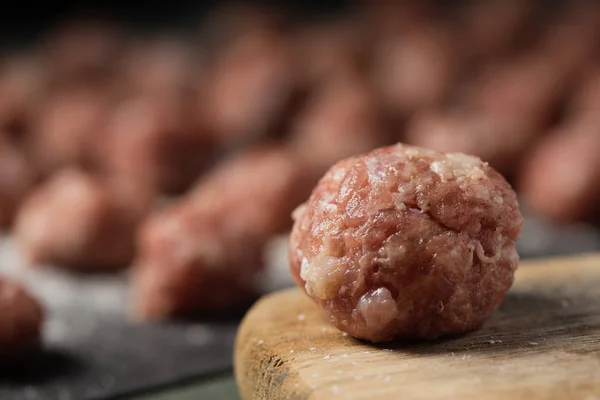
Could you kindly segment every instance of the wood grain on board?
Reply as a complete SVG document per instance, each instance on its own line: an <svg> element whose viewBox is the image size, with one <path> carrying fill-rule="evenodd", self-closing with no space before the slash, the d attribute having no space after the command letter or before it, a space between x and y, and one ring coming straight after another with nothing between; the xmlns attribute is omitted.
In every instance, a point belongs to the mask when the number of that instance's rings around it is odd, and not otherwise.
<svg viewBox="0 0 600 400"><path fill-rule="evenodd" d="M235 356L235 369L237 382L244 399L500 399L600 399L600 253L566 258L557 258L522 262L512 289L502 305L481 330L463 336L431 342L402 343L374 346L345 335L328 323L314 304L298 289L287 290L265 297L248 313L238 333Z"/></svg>

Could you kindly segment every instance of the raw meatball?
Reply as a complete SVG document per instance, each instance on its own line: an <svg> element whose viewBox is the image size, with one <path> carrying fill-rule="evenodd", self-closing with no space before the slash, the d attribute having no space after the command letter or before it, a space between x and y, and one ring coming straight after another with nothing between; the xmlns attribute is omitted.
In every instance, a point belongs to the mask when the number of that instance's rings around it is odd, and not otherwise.
<svg viewBox="0 0 600 400"><path fill-rule="evenodd" d="M64 86L48 97L39 108L30 126L31 130L29 148L33 159L44 176L47 176L64 166L89 166L93 158L93 152L103 131L110 109L110 96L101 88L85 85Z"/></svg>
<svg viewBox="0 0 600 400"><path fill-rule="evenodd" d="M382 113L378 106L376 97L371 89L362 77L353 73L344 73L330 78L309 100L307 106L292 124L292 133L291 142L299 153L320 177L332 164L347 157L360 154L386 144L388 138L384 131Z"/></svg>
<svg viewBox="0 0 600 400"><path fill-rule="evenodd" d="M270 236L290 229L293 223L290 212L305 199L317 180L310 172L301 158L289 148L276 144L266 144L241 153L225 161L197 184L188 197L195 199L207 199L207 201L216 201L227 207L235 208L235 215L242 220L252 221L254 231L261 236Z"/></svg>
<svg viewBox="0 0 600 400"><path fill-rule="evenodd" d="M568 5L566 10L559 12L555 19L548 23L538 45L538 50L547 54L551 61L562 74L578 79L582 68L590 65L594 65L596 61L595 57L600 41L600 8L599 3L586 1Z"/></svg>
<svg viewBox="0 0 600 400"><path fill-rule="evenodd" d="M300 78L304 86L311 88L339 74L345 74L355 72L361 72L367 69L368 47L363 28L351 15L343 19L324 20L306 27L297 34L296 41L301 62Z"/></svg>
<svg viewBox="0 0 600 400"><path fill-rule="evenodd" d="M511 174L520 161L522 156L541 132L532 128L529 121L506 118L502 115L491 113L466 112L462 110L450 110L445 112L431 111L416 115L409 123L406 132L406 142L409 143L443 152L462 152L475 155L488 162L495 168L507 175Z"/></svg>
<svg viewBox="0 0 600 400"><path fill-rule="evenodd" d="M462 29L462 39L467 43L469 55L474 58L498 57L506 54L518 44L518 39L522 37L523 32L530 24L535 2L518 0L486 0L472 2L475 4L468 4L463 10L458 21Z"/></svg>
<svg viewBox="0 0 600 400"><path fill-rule="evenodd" d="M201 40L210 53L217 53L230 46L236 41L245 36L261 31L279 30L285 23L283 15L274 9L264 4L259 4L255 2L224 2L215 8L205 16L200 31Z"/></svg>
<svg viewBox="0 0 600 400"><path fill-rule="evenodd" d="M200 118L206 122L218 141L225 147L238 147L261 140L272 132L284 117L293 99L297 80L293 55L290 48L290 41L279 33L268 30L259 29L241 37L219 55L209 71L209 76L200 96L199 106Z"/></svg>
<svg viewBox="0 0 600 400"><path fill-rule="evenodd" d="M16 56L0 61L0 129L5 130L12 134L17 133L21 133L31 116L32 106L35 101L37 96L42 92L44 77L41 66L35 59L25 56Z"/></svg>
<svg viewBox="0 0 600 400"><path fill-rule="evenodd" d="M92 79L103 78L114 71L118 58L123 50L124 41L120 30L113 24L88 18L78 18L60 25L48 34L40 49L45 68L49 70L53 81L59 83L82 79L87 80Z"/></svg>
<svg viewBox="0 0 600 400"><path fill-rule="evenodd" d="M136 94L148 96L191 96L196 74L200 75L201 68L198 64L191 47L184 42L173 38L161 37L154 39L149 39L138 42L130 48L123 62L123 73L126 83L132 90Z"/></svg>
<svg viewBox="0 0 600 400"><path fill-rule="evenodd" d="M390 37L404 34L416 30L421 29L423 26L432 24L435 11L431 1L425 1L421 0L417 1L390 1L386 0L378 1L368 0L359 9L366 18L367 25L369 29L371 38L373 41L385 40Z"/></svg>
<svg viewBox="0 0 600 400"><path fill-rule="evenodd" d="M32 297L25 289L14 283L0 279L0 367L7 358L17 357L24 352L30 351L39 347L41 340L41 331L44 315L44 310L35 298Z"/></svg>
<svg viewBox="0 0 600 400"><path fill-rule="evenodd" d="M539 215L555 222L568 223L583 219L598 209L597 199L600 195L600 134L599 130L600 122L594 107L594 112L587 116L579 116L571 121L566 121L543 140L537 146L528 157L520 176L520 188L526 201Z"/></svg>
<svg viewBox="0 0 600 400"><path fill-rule="evenodd" d="M373 64L374 81L381 95L386 108L392 115L404 117L420 109L434 105L442 101L447 94L455 80L460 67L461 57L458 47L451 44L450 32L431 27L425 27L417 31L391 38L381 43L376 49Z"/></svg>
<svg viewBox="0 0 600 400"><path fill-rule="evenodd" d="M135 263L133 284L134 296L134 313L138 319L158 320L174 316L188 315L204 311L227 309L248 298L253 289L253 278L263 265L263 247L271 236L291 226L290 213L310 190L310 186L306 181L304 168L288 151L277 147L253 150L228 161L200 182L188 196L171 208L150 217L140 230L138 241L139 254Z"/></svg>
<svg viewBox="0 0 600 400"><path fill-rule="evenodd" d="M567 102L565 114L567 115L572 119L582 116L592 115L596 112L597 108L600 103L600 68L595 68L591 71L586 72L577 86L572 96Z"/></svg>
<svg viewBox="0 0 600 400"><path fill-rule="evenodd" d="M24 155L4 137L0 137L0 227L5 228L11 223L21 202L33 186L35 182L35 174Z"/></svg>
<svg viewBox="0 0 600 400"><path fill-rule="evenodd" d="M129 185L111 185L77 170L67 170L60 172L33 193L26 201L17 215L14 234L17 245L30 265L50 265L83 272L110 271L121 269L127 266L133 255L135 229L149 202L142 192L134 189Z"/></svg>
<svg viewBox="0 0 600 400"><path fill-rule="evenodd" d="M548 120L562 93L566 77L563 71L558 67L553 58L546 54L533 52L524 56L519 56L505 62L491 65L475 80L465 92L464 102L469 106L480 112L491 113L515 119L530 119L532 125L537 125Z"/></svg>
<svg viewBox="0 0 600 400"><path fill-rule="evenodd" d="M193 204L182 204L152 217L141 228L139 239L139 253L133 269L134 319L148 321L193 315L200 312L228 309L249 298L253 288L253 278L262 265L261 250L261 238L255 236L247 223L236 227L236 222L223 217L224 211L214 203L197 201Z"/></svg>
<svg viewBox="0 0 600 400"><path fill-rule="evenodd" d="M515 193L501 175L477 158L459 153L445 154L399 144L337 163L320 181L309 200L294 212L295 223L290 241L290 258L291 270L296 281L321 308L338 328L356 337L376 342L398 339L434 338L444 335L461 333L478 328L500 304L511 285L519 257L515 248L522 222Z"/></svg>
<svg viewBox="0 0 600 400"><path fill-rule="evenodd" d="M428 111L415 116L407 126L406 141L411 144L444 152L462 152L478 156L506 175L512 174L521 158L543 132L546 125L550 120L561 98L565 77L548 58L539 54L532 54L525 57L521 57L487 68L480 77L468 84L466 89L459 96L458 104L453 108L442 111Z"/></svg>
<svg viewBox="0 0 600 400"><path fill-rule="evenodd" d="M204 132L193 124L190 118L190 110L184 98L167 96L155 98L141 97L129 99L119 106L109 120L105 138L96 148L98 161L101 169L115 175L125 177L130 181L134 181L156 192L178 193L184 191L198 176L207 164L210 145Z"/></svg>

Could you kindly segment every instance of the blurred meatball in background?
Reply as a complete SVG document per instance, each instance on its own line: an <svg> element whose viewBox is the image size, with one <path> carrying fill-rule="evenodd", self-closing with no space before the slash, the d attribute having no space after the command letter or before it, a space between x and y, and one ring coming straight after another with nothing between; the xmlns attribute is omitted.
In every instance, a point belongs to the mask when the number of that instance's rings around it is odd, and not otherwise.
<svg viewBox="0 0 600 400"><path fill-rule="evenodd" d="M242 228L228 228L227 220L212 203L191 208L184 205L170 209L154 216L142 226L138 243L140 250L132 271L133 298L132 311L134 320L153 321L185 316L192 316L216 310L227 310L249 299L253 292L252 279L262 267L262 261L259 238L251 235Z"/></svg>
<svg viewBox="0 0 600 400"><path fill-rule="evenodd" d="M117 24L110 21L85 17L68 19L49 31L40 45L39 50L44 65L55 83L75 80L91 80L102 79L114 73L125 48L125 34Z"/></svg>
<svg viewBox="0 0 600 400"><path fill-rule="evenodd" d="M133 44L129 53L124 57L122 79L127 88L127 94L117 105L113 113L109 116L103 144L97 148L99 169L113 174L142 182L157 193L180 193L186 190L212 160L213 139L209 138L206 121L197 117L196 100L205 77L201 52L189 43L174 37L161 36L141 38Z"/></svg>
<svg viewBox="0 0 600 400"><path fill-rule="evenodd" d="M520 189L526 202L542 217L565 224L590 218L600 210L600 159L597 155L600 151L600 117L596 114L599 103L598 86L600 75L597 70L592 73L585 75L569 100L564 118L527 156L520 174Z"/></svg>
<svg viewBox="0 0 600 400"><path fill-rule="evenodd" d="M285 144L272 142L256 146L223 161L204 177L199 180L187 196L192 199L205 198L209 201L217 201L236 212L227 217L234 221L234 216L242 215L244 220L252 221L253 229L262 237L284 232L292 226L291 212L309 193L318 178L311 174L304 161L295 151Z"/></svg>
<svg viewBox="0 0 600 400"><path fill-rule="evenodd" d="M0 135L0 228L7 228L11 223L21 203L28 193L34 186L36 179L36 173L22 152L12 144L6 135Z"/></svg>
<svg viewBox="0 0 600 400"><path fill-rule="evenodd" d="M378 0L374 1L360 1L356 7L364 16L368 30L368 38L375 43L390 37L395 37L404 33L420 29L424 26L431 24L436 12L435 2L427 0L423 1L412 0L404 1L397 1Z"/></svg>
<svg viewBox="0 0 600 400"><path fill-rule="evenodd" d="M143 197L139 191L134 192L118 186L111 186L110 182L101 180L77 169L68 169L59 173L41 186L28 197L20 210L15 223L14 232L15 240L28 265L57 267L82 272L105 272L119 270L127 267L134 253L134 234L137 223L147 210L149 205L148 199Z"/></svg>
<svg viewBox="0 0 600 400"><path fill-rule="evenodd" d="M291 143L305 161L318 176L322 175L332 164L344 158L362 153L387 143L391 138L389 134L389 127L385 124L381 107L375 92L366 78L358 73L349 72L337 74L331 77L314 92L307 102L306 106L292 122L291 131Z"/></svg>
<svg viewBox="0 0 600 400"><path fill-rule="evenodd" d="M4 371L11 370L19 363L28 358L30 351L36 350L42 346L42 333L45 311L37 299L29 293L27 289L16 283L0 277L0 370Z"/></svg>
<svg viewBox="0 0 600 400"><path fill-rule="evenodd" d="M287 115L288 109L293 101L297 86L297 65L291 39L287 32L270 24L258 24L237 37L218 51L208 64L206 84L200 94L198 113L218 142L222 147L235 149L256 143L272 135L281 135L283 132L273 132Z"/></svg>
<svg viewBox="0 0 600 400"><path fill-rule="evenodd" d="M282 28L286 21L285 16L281 11L258 2L238 1L232 1L228 2L223 2L212 9L201 19L198 35L201 42L212 56L222 51L244 36L260 30L271 31L277 31Z"/></svg>
<svg viewBox="0 0 600 400"><path fill-rule="evenodd" d="M194 91L204 72L202 53L188 42L180 38L165 36L152 36L141 38L133 42L124 56L122 63L122 79L130 91L139 95L173 98L181 97L193 101Z"/></svg>
<svg viewBox="0 0 600 400"><path fill-rule="evenodd" d="M465 52L471 60L477 63L491 59L499 59L521 47L531 34L534 23L535 9L535 2L528 0L523 1L517 0L474 0L465 2L458 12L456 18L456 22L460 28L460 34L459 39L465 43Z"/></svg>
<svg viewBox="0 0 600 400"><path fill-rule="evenodd" d="M318 19L300 27L295 34L294 46L297 46L298 58L301 70L299 75L302 85L310 89L317 88L328 80L338 74L346 74L350 72L356 72L363 73L367 70L369 62L369 44L366 35L366 27L359 17L351 13L342 17Z"/></svg>
<svg viewBox="0 0 600 400"><path fill-rule="evenodd" d="M553 15L543 28L536 44L537 51L547 57L553 66L564 79L563 84L565 89L576 85L582 71L596 64L598 60L596 55L600 45L600 4L592 2L575 2L569 7L557 15Z"/></svg>
<svg viewBox="0 0 600 400"><path fill-rule="evenodd" d="M597 155L600 151L600 129L597 117L588 117L566 123L555 130L535 148L525 164L521 179L521 190L526 201L539 215L550 220L562 223L570 223L591 217L592 213L598 211L598 199L600 195L600 163Z"/></svg>
<svg viewBox="0 0 600 400"><path fill-rule="evenodd" d="M527 147L530 140L532 131L528 128L528 124L522 121L507 119L502 115L472 113L458 110L449 112L435 111L419 114L408 124L406 142L441 151L450 152L462 152L479 156L507 175L511 174L515 167L514 163Z"/></svg>
<svg viewBox="0 0 600 400"><path fill-rule="evenodd" d="M250 150L225 162L209 175L198 182L197 186L184 198L165 210L150 216L140 230L138 241L139 251L133 269L134 317L144 320L159 320L175 316L192 315L208 311L231 308L248 299L254 288L253 278L263 267L263 249L270 237L291 227L291 211L307 196L314 182L307 175L303 163L284 147L270 146Z"/></svg>
<svg viewBox="0 0 600 400"><path fill-rule="evenodd" d="M79 83L62 86L50 92L41 100L31 121L29 128L28 146L33 161L44 176L48 176L58 169L67 166L77 166L90 167L93 161L93 153L98 143L104 140L104 130L115 100L114 96L102 85L88 85Z"/></svg>
<svg viewBox="0 0 600 400"><path fill-rule="evenodd" d="M553 120L565 94L565 84L568 80L568 74L555 63L555 59L542 52L533 52L522 56L518 55L506 61L490 64L474 79L466 83L462 90L457 93L455 104L444 111L436 112L426 111L414 117L407 130L407 142L444 152L462 152L480 157L506 175L514 174L519 161Z"/></svg>
<svg viewBox="0 0 600 400"><path fill-rule="evenodd" d="M199 175L208 162L211 147L205 133L194 124L192 116L191 105L183 99L178 99L141 96L123 100L109 117L102 141L96 148L99 168L110 175L117 175L146 186L157 193L179 193L185 190Z"/></svg>
<svg viewBox="0 0 600 400"><path fill-rule="evenodd" d="M565 115L572 117L592 115L596 113L598 105L600 105L600 66L596 66L582 74L579 84L574 88L570 98L568 100L565 109Z"/></svg>
<svg viewBox="0 0 600 400"><path fill-rule="evenodd" d="M424 26L402 35L392 36L381 42L376 46L373 62L373 77L375 84L381 95L385 109L394 117L402 119L421 109L434 106L444 100L458 75L463 57L458 43L453 43L451 32L431 26Z"/></svg>
<svg viewBox="0 0 600 400"><path fill-rule="evenodd" d="M31 118L32 110L37 102L39 97L43 92L46 73L35 56L26 54L22 55L17 55L5 56L0 62L0 128L14 136L21 136L24 134L29 118Z"/></svg>

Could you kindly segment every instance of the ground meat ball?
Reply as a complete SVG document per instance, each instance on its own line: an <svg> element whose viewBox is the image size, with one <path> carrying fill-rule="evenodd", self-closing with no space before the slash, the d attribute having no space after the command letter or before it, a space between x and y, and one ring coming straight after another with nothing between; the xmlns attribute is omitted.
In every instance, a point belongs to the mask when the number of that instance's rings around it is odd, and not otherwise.
<svg viewBox="0 0 600 400"><path fill-rule="evenodd" d="M572 96L567 102L565 114L571 117L590 115L596 112L598 104L600 104L600 68L595 68L591 71L587 71L582 78L580 83L577 86Z"/></svg>
<svg viewBox="0 0 600 400"><path fill-rule="evenodd" d="M337 163L320 181L309 200L294 212L295 221L290 244L290 264L295 280L324 311L338 328L356 337L376 342L394 339L434 338L444 335L461 333L478 328L501 302L512 283L518 260L515 244L521 229L522 220L515 193L501 175L477 158L459 153L445 154L399 144Z"/></svg>
<svg viewBox="0 0 600 400"><path fill-rule="evenodd" d="M525 152L540 132L532 128L529 121L524 121L520 119L509 119L499 114L466 112L462 110L437 111L433 110L416 115L409 123L406 130L406 142L443 152L462 152L475 155L488 162L495 168L506 174L511 174Z"/></svg>
<svg viewBox="0 0 600 400"><path fill-rule="evenodd" d="M262 30L279 30L285 23L285 19L282 14L271 8L266 5L261 5L256 2L223 2L221 4L206 15L203 19L200 29L200 35L202 43L207 49L209 53L217 53L230 46L237 40L246 35Z"/></svg>
<svg viewBox="0 0 600 400"><path fill-rule="evenodd" d="M0 61L0 129L6 130L12 134L22 132L31 115L31 108L37 97L42 91L44 79L43 69L37 61L31 57L23 56L16 56Z"/></svg>
<svg viewBox="0 0 600 400"><path fill-rule="evenodd" d="M596 157L600 149L600 119L596 110L600 102L600 72L593 70L583 78L568 101L564 120L536 145L525 159L519 175L519 188L529 206L542 217L560 223L569 223L589 217L598 209L597 200L600 195L600 158Z"/></svg>
<svg viewBox="0 0 600 400"><path fill-rule="evenodd" d="M270 134L284 116L293 98L297 81L293 54L290 49L289 40L278 32L259 29L241 37L219 55L209 70L207 79L199 100L200 119L206 122L218 141L225 147L235 147L249 144L261 139Z"/></svg>
<svg viewBox="0 0 600 400"><path fill-rule="evenodd" d="M299 78L304 86L311 88L338 74L366 70L368 57L368 47L363 26L358 19L350 15L343 19L328 19L305 27L296 34L296 44L301 62L301 69Z"/></svg>
<svg viewBox="0 0 600 400"><path fill-rule="evenodd" d="M5 138L0 136L0 227L5 228L11 223L20 203L35 183L35 174L24 155Z"/></svg>
<svg viewBox="0 0 600 400"><path fill-rule="evenodd" d="M216 200L225 207L235 208L235 215L244 220L251 221L256 234L263 236L270 236L290 229L293 222L290 216L291 211L305 199L317 180L300 157L289 148L275 144L266 144L246 151L225 161L207 176L199 181L195 188L189 193L189 198L206 198L210 201Z"/></svg>
<svg viewBox="0 0 600 400"><path fill-rule="evenodd" d="M83 79L92 79L101 78L114 71L118 58L123 50L125 41L119 29L114 25L98 20L87 18L78 18L62 24L49 33L40 48L44 65L49 70L53 81L62 82Z"/></svg>
<svg viewBox="0 0 600 400"><path fill-rule="evenodd" d="M195 75L201 75L202 69L199 61L193 52L193 48L185 42L170 37L159 37L141 40L130 47L128 54L124 57L122 71L127 84L135 94L150 96L163 96L167 95L184 96L190 96L196 79Z"/></svg>
<svg viewBox="0 0 600 400"><path fill-rule="evenodd" d="M437 104L444 99L455 80L462 60L458 46L451 45L451 33L445 30L431 27L425 27L417 31L395 37L391 37L379 44L375 51L373 63L373 79L381 95L386 108L392 115L404 117L419 109Z"/></svg>
<svg viewBox="0 0 600 400"><path fill-rule="evenodd" d="M30 125L31 132L28 145L29 150L39 170L46 176L62 167L77 165L89 165L93 157L93 152L101 135L111 107L109 94L97 87L85 85L64 86L50 95L39 107Z"/></svg>
<svg viewBox="0 0 600 400"><path fill-rule="evenodd" d="M506 62L490 66L476 79L470 82L459 95L455 106L444 111L433 111L429 110L417 115L409 122L406 132L406 141L411 144L444 152L462 152L478 156L506 175L514 173L519 160L543 132L546 125L552 117L561 98L565 77L545 55L532 54L525 57L517 57Z"/></svg>
<svg viewBox="0 0 600 400"><path fill-rule="evenodd" d="M517 0L490 0L486 1L477 1L470 3L463 9L458 21L462 29L462 40L466 41L470 57L479 58L498 57L506 54L516 46L525 28L530 26L534 2Z"/></svg>
<svg viewBox="0 0 600 400"><path fill-rule="evenodd" d="M17 356L25 351L33 350L39 346L41 341L41 330L44 316L44 312L41 306L36 299L31 296L25 289L14 283L0 279L0 364L6 361L7 357Z"/></svg>
<svg viewBox="0 0 600 400"><path fill-rule="evenodd" d="M59 173L34 192L26 201L17 215L14 233L16 242L24 257L27 264L39 266L50 265L85 272L110 271L125 268L133 256L135 228L149 201L139 191L134 191L119 185L111 186L78 170L66 170Z"/></svg>
<svg viewBox="0 0 600 400"><path fill-rule="evenodd" d="M550 220L563 223L573 222L589 216L594 211L598 210L597 200L600 193L600 159L598 155L600 151L600 121L595 110L592 114L566 121L552 132L543 140L539 144L528 157L520 176L520 189L526 202L541 216Z"/></svg>
<svg viewBox="0 0 600 400"><path fill-rule="evenodd" d="M309 100L306 107L292 123L291 143L311 167L321 176L333 163L350 156L360 154L386 144L388 140L383 122L382 112L378 107L376 96L363 77L355 73L342 73L330 78Z"/></svg>
<svg viewBox="0 0 600 400"><path fill-rule="evenodd" d="M98 163L101 169L107 173L125 177L131 181L135 181L157 192L178 193L188 188L208 163L207 155L210 145L204 132L195 126L191 119L185 98L177 96L168 96L153 98L143 96L127 100L120 105L109 119L105 139L96 146Z"/></svg>
<svg viewBox="0 0 600 400"><path fill-rule="evenodd" d="M180 204L153 217L143 225L140 232L138 257L133 267L134 318L147 321L192 315L205 311L227 309L248 298L252 290L252 279L262 265L260 238L255 236L247 224L223 218L225 212L216 203L206 200L202 204L199 200L192 204Z"/></svg>
<svg viewBox="0 0 600 400"><path fill-rule="evenodd" d="M524 56L518 56L508 61L488 66L479 77L471 82L465 92L465 98L460 100L477 111L506 116L516 119L530 119L532 125L538 125L542 122L546 122L560 98L566 78L565 74L556 64L554 59L546 54L533 52Z"/></svg>
<svg viewBox="0 0 600 400"><path fill-rule="evenodd" d="M566 10L561 10L555 18L547 23L537 47L541 51L547 53L552 63L562 74L571 75L578 80L580 76L581 69L589 65L594 65L596 61L595 57L600 41L600 5L596 2L584 2L570 3Z"/></svg>
<svg viewBox="0 0 600 400"><path fill-rule="evenodd" d="M248 298L253 289L253 278L263 265L263 247L271 236L291 226L290 212L310 190L304 179L304 170L291 153L279 148L267 148L251 151L228 161L207 177L185 198L174 206L149 218L140 230L138 258L135 263L133 284L135 317L144 320L157 320L175 316L186 316L208 310L226 309Z"/></svg>
<svg viewBox="0 0 600 400"><path fill-rule="evenodd" d="M371 1L365 1L359 11L366 17L366 22L370 32L371 40L377 41L422 28L425 24L431 24L434 17L433 15L435 11L431 1Z"/></svg>

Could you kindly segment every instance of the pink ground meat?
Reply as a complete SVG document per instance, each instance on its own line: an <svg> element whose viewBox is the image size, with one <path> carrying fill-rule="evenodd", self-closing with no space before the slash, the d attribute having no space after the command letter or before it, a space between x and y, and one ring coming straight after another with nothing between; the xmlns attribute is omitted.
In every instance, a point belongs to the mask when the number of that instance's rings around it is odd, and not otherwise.
<svg viewBox="0 0 600 400"><path fill-rule="evenodd" d="M309 99L305 108L292 123L292 132L291 143L308 165L320 176L332 165L339 160L368 151L388 143L388 136L382 122L382 118L376 96L367 83L359 74L340 72L331 78Z"/></svg>
<svg viewBox="0 0 600 400"><path fill-rule="evenodd" d="M188 195L172 207L151 216L140 230L138 241L139 252L133 270L134 317L144 320L159 320L177 316L188 316L208 311L228 309L248 299L254 288L254 278L263 265L263 248L270 237L289 228L293 224L289 214L308 195L313 182L307 182L306 169L291 152L275 145L250 150L227 161L200 181Z"/></svg>
<svg viewBox="0 0 600 400"><path fill-rule="evenodd" d="M11 224L21 202L32 188L35 182L35 173L23 153L6 138L0 135L0 228L6 228Z"/></svg>
<svg viewBox="0 0 600 400"><path fill-rule="evenodd" d="M137 224L146 211L150 202L140 190L133 189L130 184L114 185L104 182L76 169L68 169L59 173L34 191L25 201L16 218L14 232L14 238L27 263L31 265L48 265L85 272L112 271L127 267L134 253L134 238Z"/></svg>
<svg viewBox="0 0 600 400"><path fill-rule="evenodd" d="M108 173L135 181L159 193L180 193L188 188L209 164L211 145L204 132L193 124L186 114L187 108L187 101L185 97L170 94L165 91L161 97L138 96L127 100L117 108L108 121L104 140L96 143L96 156L100 169Z"/></svg>
<svg viewBox="0 0 600 400"><path fill-rule="evenodd" d="M498 307L512 283L518 260L515 244L521 229L522 220L515 193L502 176L478 158L458 153L444 154L415 147L398 144L339 162L328 171L314 190L309 200L294 212L295 223L290 242L290 264L295 280L318 305L338 328L356 337L376 342L398 339L432 338L476 329Z"/></svg>

